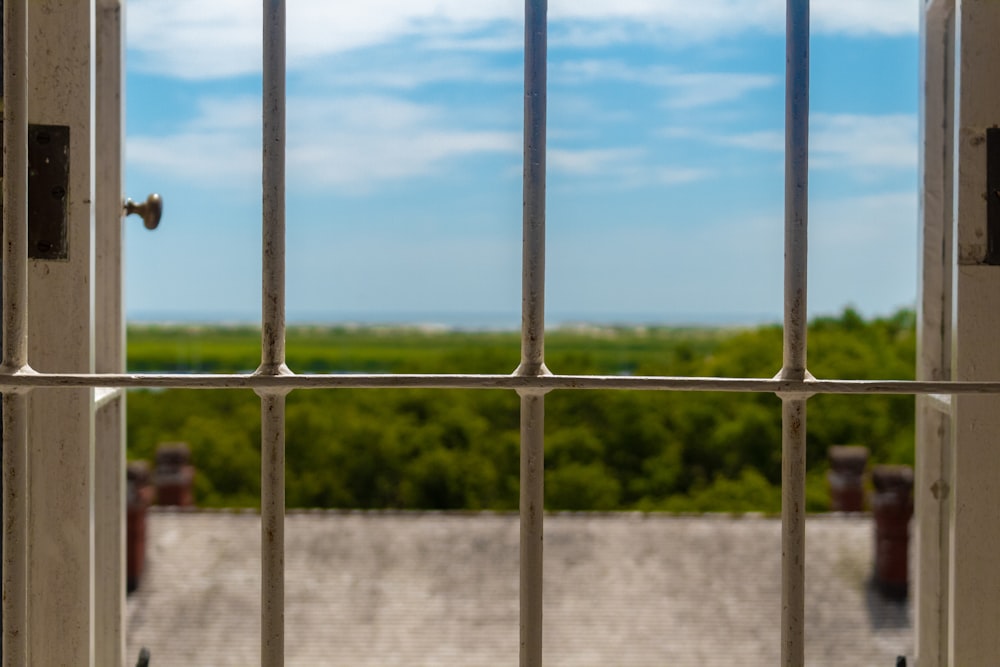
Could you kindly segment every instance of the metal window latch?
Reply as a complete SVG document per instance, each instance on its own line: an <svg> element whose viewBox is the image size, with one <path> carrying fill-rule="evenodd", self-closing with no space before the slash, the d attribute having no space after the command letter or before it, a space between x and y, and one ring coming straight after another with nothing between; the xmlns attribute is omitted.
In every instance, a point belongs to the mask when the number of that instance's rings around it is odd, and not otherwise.
<svg viewBox="0 0 1000 667"><path fill-rule="evenodd" d="M153 193L148 196L144 203L136 203L130 198L125 201L124 208L126 215L137 214L142 218L145 227L150 230L155 230L158 226L162 217L163 203L162 198L159 194Z"/></svg>
<svg viewBox="0 0 1000 667"><path fill-rule="evenodd" d="M46 260L69 260L69 234L68 230L70 155L70 126L29 124L28 155L28 256L33 259Z"/></svg>
<svg viewBox="0 0 1000 667"><path fill-rule="evenodd" d="M141 649L136 667L149 667L150 659L150 651L145 647Z"/></svg>

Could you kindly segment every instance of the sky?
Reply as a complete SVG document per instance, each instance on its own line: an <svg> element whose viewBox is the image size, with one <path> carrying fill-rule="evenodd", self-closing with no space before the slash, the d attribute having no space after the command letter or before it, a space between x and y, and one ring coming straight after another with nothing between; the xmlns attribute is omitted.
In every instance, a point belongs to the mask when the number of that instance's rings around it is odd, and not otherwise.
<svg viewBox="0 0 1000 667"><path fill-rule="evenodd" d="M546 313L548 323L747 323L779 320L782 312L784 89L784 2L770 0L549 0ZM287 309L289 322L385 321L517 326L520 308L523 96L523 3L509 0L291 0L288 4L287 97ZM126 191L136 201L156 191L164 197L164 221L151 233L134 220L127 227L127 309L132 320L254 320L260 316L261 174L261 3L247 0L129 0L127 18ZM834 315L849 305L872 317L915 305L917 281L917 150L918 4L908 0L813 0L811 47L809 312Z"/></svg>

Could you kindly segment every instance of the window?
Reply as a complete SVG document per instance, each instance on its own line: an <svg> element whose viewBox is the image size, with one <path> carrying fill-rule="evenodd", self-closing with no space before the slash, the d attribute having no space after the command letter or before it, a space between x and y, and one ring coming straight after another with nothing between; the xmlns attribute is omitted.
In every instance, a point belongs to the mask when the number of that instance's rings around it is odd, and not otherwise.
<svg viewBox="0 0 1000 667"><path fill-rule="evenodd" d="M518 392L521 402L521 665L541 665L543 428L546 392L591 389L766 392L779 394L783 403L782 664L803 664L805 419L807 400L816 393L897 393L921 395L923 436L917 500L921 520L920 663L987 664L1000 650L994 624L1000 613L1000 574L992 548L1000 541L1000 491L995 483L1000 451L989 442L1000 426L995 394L1000 392L1000 356L993 353L1000 289L982 239L1000 232L985 223L993 208L982 195L992 164L985 159L1000 106L1000 92L973 83L988 76L998 48L989 29L1000 21L1000 6L988 0L931 0L926 4L924 74L924 298L922 302L923 376L916 382L812 379L806 368L809 2L788 0L786 110L785 328L782 367L776 378L585 377L549 374L544 359L546 91L546 1L526 0L525 30L524 234L521 363L511 375L295 375L284 365L284 76L284 2L265 0L263 315L261 365L254 375L127 375L122 372L122 313L120 299L120 153L121 7L113 0L99 0L95 15L86 3L52 0L61 11L42 12L36 3L4 2L4 207L3 298L4 588L4 664L53 663L122 664L122 390L136 387L249 388L260 394L262 421L262 663L283 664L284 395L290 390L354 387L502 388ZM80 242L78 226L67 225L73 250L66 262L43 264L29 262L27 147L32 139L30 122L70 125L69 190L94 194L96 242ZM80 495L31 487L28 480L36 466L45 464L49 483L78 488ZM56 546L35 528L47 519L73 526ZM68 219L90 220L89 199L71 198ZM59 560L59 578L49 583L32 573ZM29 103L45 109L53 118L29 117ZM29 71L51 73L53 78L28 79ZM93 618L93 645L88 624L71 621ZM58 641L42 641L67 626ZM954 201L954 231L948 215Z"/></svg>

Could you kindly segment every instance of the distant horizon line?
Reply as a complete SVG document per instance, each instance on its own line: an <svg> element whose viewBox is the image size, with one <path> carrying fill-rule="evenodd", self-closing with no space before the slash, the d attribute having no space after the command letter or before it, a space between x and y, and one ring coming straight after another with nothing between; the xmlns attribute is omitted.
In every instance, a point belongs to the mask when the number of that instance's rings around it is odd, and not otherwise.
<svg viewBox="0 0 1000 667"><path fill-rule="evenodd" d="M497 311L345 311L339 312L293 311L285 316L288 326L380 326L451 329L456 330L520 330L520 313ZM615 313L556 311L546 315L546 325L552 328L582 326L635 327L652 326L701 327L738 327L780 324L783 319L779 313L655 313L647 312ZM127 323L156 325L209 324L240 326L260 326L260 314L243 311L159 311L137 310L128 312ZM824 312L809 317L826 316ZM900 306L894 312L906 307Z"/></svg>

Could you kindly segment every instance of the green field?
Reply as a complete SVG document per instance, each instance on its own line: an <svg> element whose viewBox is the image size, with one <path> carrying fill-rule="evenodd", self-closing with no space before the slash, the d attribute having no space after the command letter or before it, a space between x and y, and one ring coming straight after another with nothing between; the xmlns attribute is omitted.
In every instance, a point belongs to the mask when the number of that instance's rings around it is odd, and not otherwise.
<svg viewBox="0 0 1000 667"><path fill-rule="evenodd" d="M654 392L556 391L546 397L546 504L552 510L779 511L780 451L780 402L772 395ZM289 507L314 507L515 509L518 495L518 401L514 392L495 390L336 390L298 390L289 395L287 415L287 500ZM259 399L250 391L174 390L128 393L128 449L130 459L152 457L158 442L183 441L190 445L197 468L196 495L201 505L254 507L259 503L260 438ZM772 377L781 367L781 328L769 326L750 329L638 328L592 328L547 332L546 363L556 373L760 377ZM511 373L520 359L516 333L439 331L414 328L291 327L287 339L287 363L296 373ZM809 509L820 512L829 505L824 482L826 447L836 444L865 444L876 462L913 463L913 398L904 396L822 396L811 399L808 421ZM841 316L812 322L809 337L809 368L817 377L855 379L913 379L915 352L914 316L909 310L867 321L848 308ZM133 326L128 329L130 371L209 372L250 372L259 365L259 331L251 327Z"/></svg>

